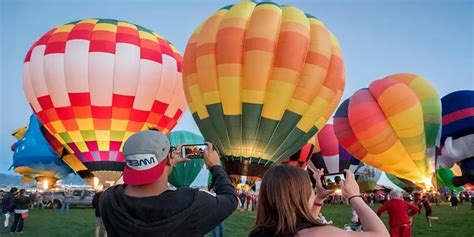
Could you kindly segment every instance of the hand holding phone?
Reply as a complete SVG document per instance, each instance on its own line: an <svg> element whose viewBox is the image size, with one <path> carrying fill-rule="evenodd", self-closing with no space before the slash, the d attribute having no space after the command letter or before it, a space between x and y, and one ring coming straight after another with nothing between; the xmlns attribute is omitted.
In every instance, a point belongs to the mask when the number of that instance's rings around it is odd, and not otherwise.
<svg viewBox="0 0 474 237"><path fill-rule="evenodd" d="M187 144L181 146L181 156L185 158L192 159L203 159L204 157L204 152L208 149L208 145L206 144Z"/></svg>
<svg viewBox="0 0 474 237"><path fill-rule="evenodd" d="M218 151L218 149L210 142L206 142L207 146L208 144L208 149L204 154L204 160L207 168L209 169L213 167L213 166L220 165L220 157Z"/></svg>
<svg viewBox="0 0 474 237"><path fill-rule="evenodd" d="M181 156L181 151L180 153L181 147L181 146L176 147L172 146L171 145L170 150L168 157L167 165L173 167L175 164L188 161L191 159L186 158Z"/></svg>
<svg viewBox="0 0 474 237"><path fill-rule="evenodd" d="M334 193L336 191L334 190L328 190L323 187L322 182L322 177L324 174L324 168L318 169L309 165L310 169L313 173L313 176L316 181L315 185L316 191L316 201L324 201L326 197Z"/></svg>
<svg viewBox="0 0 474 237"><path fill-rule="evenodd" d="M356 195L360 195L360 189L358 184L356 180L355 179L354 174L350 171L346 169L345 172L346 176L346 180L341 184L341 191L344 197L348 198Z"/></svg>
<svg viewBox="0 0 474 237"><path fill-rule="evenodd" d="M321 180L322 184L325 189L335 190L340 188L339 183L340 185L340 182L345 180L346 178L346 176L344 172L338 172L340 173L335 173L323 175L321 178Z"/></svg>

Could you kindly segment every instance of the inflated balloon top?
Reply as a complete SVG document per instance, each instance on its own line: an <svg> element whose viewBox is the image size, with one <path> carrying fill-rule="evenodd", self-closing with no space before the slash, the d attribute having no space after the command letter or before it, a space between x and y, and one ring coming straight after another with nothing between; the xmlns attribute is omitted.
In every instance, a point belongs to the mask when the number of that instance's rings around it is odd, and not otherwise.
<svg viewBox="0 0 474 237"><path fill-rule="evenodd" d="M122 142L136 132L154 127L167 134L175 125L185 111L185 99L182 91L181 70L181 57L176 48L158 34L141 26L127 22L108 19L86 19L72 22L52 29L35 42L26 55L24 62L24 89L27 99L40 120L46 127L67 149L71 153L76 155L84 165L103 181L114 181L123 169L124 159L121 152ZM120 171L114 174L100 171Z"/></svg>
<svg viewBox="0 0 474 237"><path fill-rule="evenodd" d="M340 46L336 39L321 21L292 6L281 6L272 2L257 3L249 1L225 7L216 12L196 28L188 42L184 56L183 67L183 76L184 88L189 107L196 122L205 138L215 143L223 155L224 165L229 174L261 176L270 165L281 162L300 149L318 130L322 128L338 104L344 88L344 69Z"/></svg>
<svg viewBox="0 0 474 237"><path fill-rule="evenodd" d="M438 166L450 168L456 163L458 163L461 169L463 177L471 179L460 182L454 182L458 186L468 183L474 184L474 98L474 90L463 90L453 92L445 96L441 99L442 103L442 129L440 141L440 155L437 160Z"/></svg>
<svg viewBox="0 0 474 237"><path fill-rule="evenodd" d="M334 120L335 133L342 145L354 156L365 163L393 175L416 183L421 182L430 183L430 176L432 171L429 166L426 153L428 148L434 147L439 130L441 117L440 100L436 91L428 81L414 74L395 74L371 83L369 88L359 90L347 100L342 103L336 113Z"/></svg>

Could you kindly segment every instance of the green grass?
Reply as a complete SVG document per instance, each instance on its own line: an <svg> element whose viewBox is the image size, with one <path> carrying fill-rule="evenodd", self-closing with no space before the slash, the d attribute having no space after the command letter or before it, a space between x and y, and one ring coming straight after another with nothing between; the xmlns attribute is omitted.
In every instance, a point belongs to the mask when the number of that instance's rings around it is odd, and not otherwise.
<svg viewBox="0 0 474 237"><path fill-rule="evenodd" d="M30 212L30 218L25 221L24 237L33 236L31 237L46 236L65 236L69 237L80 236L94 236L94 211L91 209L71 209L71 213L67 215L61 215L58 210L34 210ZM435 237L439 236L474 237L474 210L470 210L470 205L465 204L459 206L458 212L445 204L440 206L433 206L433 215L437 216L441 219L434 222L434 226L430 229L424 217L424 212L420 215L415 216L412 236L417 237ZM247 236L255 221L256 212L245 212L237 211L225 221L226 232L226 236ZM328 206L323 207L323 212L328 220L333 220L336 226L341 227L350 221L350 216L351 210L349 206L340 205ZM2 228L0 232L0 236L10 235ZM387 224L387 215L385 213L382 220Z"/></svg>

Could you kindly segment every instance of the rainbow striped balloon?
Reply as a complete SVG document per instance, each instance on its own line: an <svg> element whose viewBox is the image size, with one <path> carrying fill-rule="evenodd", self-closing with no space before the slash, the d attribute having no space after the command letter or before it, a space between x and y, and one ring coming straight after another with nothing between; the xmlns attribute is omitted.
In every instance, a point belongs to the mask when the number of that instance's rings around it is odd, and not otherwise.
<svg viewBox="0 0 474 237"><path fill-rule="evenodd" d="M174 127L185 109L185 99L182 91L181 70L181 56L175 47L158 34L143 27L127 22L108 19L86 19L69 23L52 29L35 42L28 52L24 61L24 90L27 98L35 113L48 130L52 134L63 144L70 153L75 155L81 161L69 159L68 164L77 171L88 169L102 181L115 181L121 173L125 161L121 152L122 142L135 132L155 127L166 134Z"/></svg>
<svg viewBox="0 0 474 237"><path fill-rule="evenodd" d="M215 143L224 155L224 165L228 173L238 175L261 176L270 165L279 163L300 149L318 130L322 128L339 103L344 87L344 69L340 46L336 39L321 21L292 6L281 6L272 2L257 3L249 1L225 7L219 10L200 25L189 39L184 56L183 69L183 79L185 92L188 104L195 120L205 138Z"/></svg>
<svg viewBox="0 0 474 237"><path fill-rule="evenodd" d="M428 81L414 74L395 74L371 83L369 87L358 91L347 100L343 102L337 111L334 120L335 133L341 143L347 151L363 162L395 176L415 182L428 182L432 171L429 166L426 152L428 148L433 148L440 128L441 112L440 100L436 91Z"/></svg>

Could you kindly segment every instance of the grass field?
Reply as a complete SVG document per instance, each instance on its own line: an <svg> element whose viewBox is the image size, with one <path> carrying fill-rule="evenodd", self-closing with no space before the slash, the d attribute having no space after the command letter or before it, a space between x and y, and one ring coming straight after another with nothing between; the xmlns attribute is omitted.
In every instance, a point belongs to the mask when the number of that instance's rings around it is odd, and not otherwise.
<svg viewBox="0 0 474 237"><path fill-rule="evenodd" d="M68 215L61 215L58 210L34 210L30 212L30 218L26 220L23 237L55 236L65 236L69 237L80 236L93 236L94 228L94 213L92 209L72 209ZM439 206L433 206L434 216L438 216L440 220L434 222L434 226L430 229L424 217L424 213L415 217L412 236L417 237L439 237L443 236L464 237L474 237L474 210L470 210L470 205L465 204L460 206L458 211L451 208L446 204ZM255 220L255 212L243 212L237 211L225 221L226 235L234 237L247 236ZM322 211L328 220L333 220L336 226L341 227L350 221L350 206L325 206ZM8 230L1 228L0 236L9 236ZM387 217L384 213L383 220L387 224Z"/></svg>

